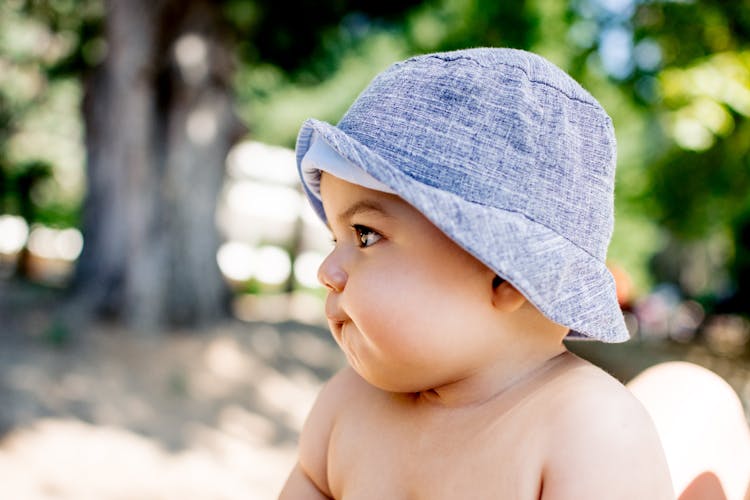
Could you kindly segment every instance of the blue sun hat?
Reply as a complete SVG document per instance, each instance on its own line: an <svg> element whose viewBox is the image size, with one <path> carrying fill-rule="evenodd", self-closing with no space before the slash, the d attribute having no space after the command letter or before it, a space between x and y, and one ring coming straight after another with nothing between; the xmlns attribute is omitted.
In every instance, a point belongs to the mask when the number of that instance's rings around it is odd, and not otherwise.
<svg viewBox="0 0 750 500"><path fill-rule="evenodd" d="M336 126L314 119L306 120L298 135L296 151L298 167L306 195L320 218L326 220L319 192L320 170L327 170L348 181L401 196L462 247L515 287L548 318L571 329L569 337L594 339L606 342L621 342L630 338L616 297L614 280L605 263L614 222L613 201L616 143L611 119L596 100L566 73L540 56L520 50L499 48L479 48L418 56L395 64L374 78Z"/></svg>

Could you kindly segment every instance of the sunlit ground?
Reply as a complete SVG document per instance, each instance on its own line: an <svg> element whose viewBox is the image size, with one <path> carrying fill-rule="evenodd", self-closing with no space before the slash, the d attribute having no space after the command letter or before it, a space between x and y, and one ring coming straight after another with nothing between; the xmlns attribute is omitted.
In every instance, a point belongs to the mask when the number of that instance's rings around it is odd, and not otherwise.
<svg viewBox="0 0 750 500"><path fill-rule="evenodd" d="M293 318L302 313L311 324L293 321L244 323L237 320L204 332L175 332L156 341L103 325L59 342L39 330L43 320L33 314L24 317L25 334L4 331L0 336L3 347L0 359L0 498L19 499L208 499L274 499L295 459L296 442L302 423L323 381L340 366L342 359L324 328L315 324L314 312L308 310L305 299L289 302L278 298L269 302L237 304L257 316Z"/></svg>

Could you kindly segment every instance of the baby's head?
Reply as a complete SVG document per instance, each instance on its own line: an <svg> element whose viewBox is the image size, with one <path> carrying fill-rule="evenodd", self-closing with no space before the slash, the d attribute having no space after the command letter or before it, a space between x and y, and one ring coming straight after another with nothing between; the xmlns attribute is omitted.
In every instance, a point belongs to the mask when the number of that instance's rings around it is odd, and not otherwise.
<svg viewBox="0 0 750 500"><path fill-rule="evenodd" d="M480 48L415 57L394 65L376 77L354 103L336 127L313 119L305 122L298 136L297 158L305 190L314 208L339 238L344 227L349 227L364 252L390 237L352 216L379 217L387 228L390 211L406 214L407 207L424 217L425 225L411 227L434 239L435 234L467 255L455 269L463 269L467 283L475 276L496 275L506 281L547 318L570 329L570 336L617 342L629 338L616 297L614 281L604 262L613 226L613 195L616 148L611 120L594 98L561 70L539 56L518 50ZM476 299L460 278L453 283L454 292L430 307ZM400 279L419 280L424 266L415 271L405 263L391 262ZM435 259L431 272L438 274L453 272ZM354 195L355 208L340 200ZM389 315L375 304L372 314ZM368 286L382 286L372 280Z"/></svg>

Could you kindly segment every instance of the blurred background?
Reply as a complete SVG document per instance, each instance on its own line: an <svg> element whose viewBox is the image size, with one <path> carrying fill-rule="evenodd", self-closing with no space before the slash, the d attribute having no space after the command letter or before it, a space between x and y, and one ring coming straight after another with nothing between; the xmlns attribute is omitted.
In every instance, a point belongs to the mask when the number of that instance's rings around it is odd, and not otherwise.
<svg viewBox="0 0 750 500"><path fill-rule="evenodd" d="M621 345L572 344L572 348L625 381L652 364L669 359L688 359L718 372L748 404L750 388L750 2L711 0L486 0L272 2L264 0L3 0L0 4L0 486L1 498L273 498L293 462L298 431L319 387L343 362L326 331L315 270L330 246L328 233L308 208L297 184L293 148L298 127L307 116L336 122L370 79L393 62L418 53L475 46L506 46L536 51L568 71L602 103L614 120L619 146L615 231L609 257L633 340Z"/></svg>

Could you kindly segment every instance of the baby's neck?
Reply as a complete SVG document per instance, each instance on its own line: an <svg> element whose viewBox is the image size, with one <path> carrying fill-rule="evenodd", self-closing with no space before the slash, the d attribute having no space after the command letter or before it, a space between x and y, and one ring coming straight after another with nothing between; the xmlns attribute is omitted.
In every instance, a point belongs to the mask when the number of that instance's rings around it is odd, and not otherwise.
<svg viewBox="0 0 750 500"><path fill-rule="evenodd" d="M524 358L508 359L502 359L480 371L455 381L433 388L410 395L415 404L428 407L465 408L481 406L502 398L510 390L535 378L570 355L564 345L560 344L557 348L548 351L535 353Z"/></svg>

